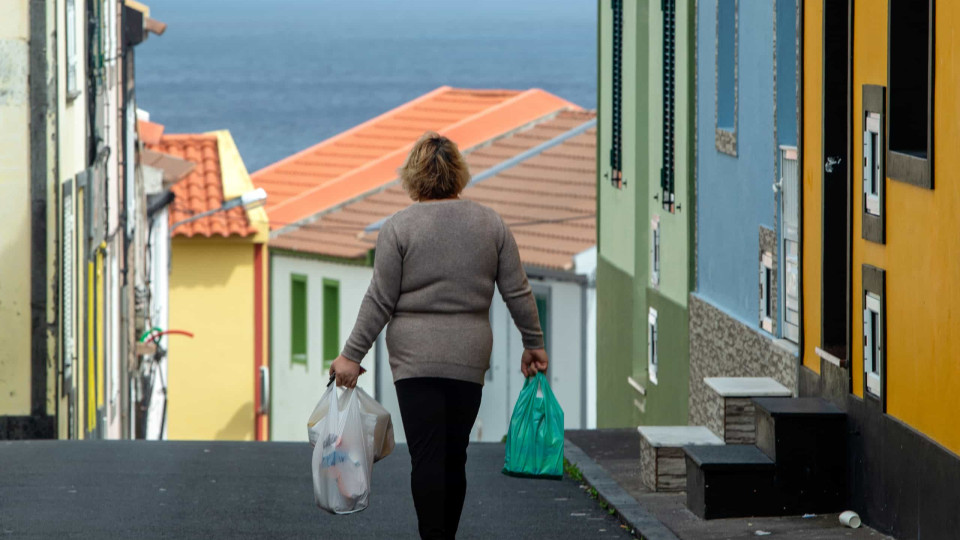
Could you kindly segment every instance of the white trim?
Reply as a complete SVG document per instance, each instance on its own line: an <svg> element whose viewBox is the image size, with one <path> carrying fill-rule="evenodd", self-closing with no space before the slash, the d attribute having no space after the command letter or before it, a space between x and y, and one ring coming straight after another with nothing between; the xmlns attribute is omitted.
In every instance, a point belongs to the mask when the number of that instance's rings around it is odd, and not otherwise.
<svg viewBox="0 0 960 540"><path fill-rule="evenodd" d="M658 338L658 313L656 309L651 307L648 313L648 345L647 349L648 371L648 378L652 384L658 384L659 349Z"/></svg>
<svg viewBox="0 0 960 540"><path fill-rule="evenodd" d="M815 352L817 356L826 361L838 367L842 367L842 361L838 358L818 347L815 347Z"/></svg>
<svg viewBox="0 0 960 540"><path fill-rule="evenodd" d="M646 391L644 387L637 381L631 376L628 376L627 379L628 384L636 390L640 394L644 396L646 395Z"/></svg>

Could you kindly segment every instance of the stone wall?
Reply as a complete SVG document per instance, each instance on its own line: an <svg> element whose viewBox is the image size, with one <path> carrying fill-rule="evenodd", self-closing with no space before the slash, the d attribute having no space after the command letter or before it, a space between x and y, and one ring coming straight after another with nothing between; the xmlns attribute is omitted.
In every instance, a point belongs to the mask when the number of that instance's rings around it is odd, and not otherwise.
<svg viewBox="0 0 960 540"><path fill-rule="evenodd" d="M691 425L722 426L723 409L715 403L716 395L703 382L704 377L770 377L787 387L797 396L797 378L799 358L793 345L784 343L728 315L695 294L691 294L689 303L690 331L690 385L689 408Z"/></svg>

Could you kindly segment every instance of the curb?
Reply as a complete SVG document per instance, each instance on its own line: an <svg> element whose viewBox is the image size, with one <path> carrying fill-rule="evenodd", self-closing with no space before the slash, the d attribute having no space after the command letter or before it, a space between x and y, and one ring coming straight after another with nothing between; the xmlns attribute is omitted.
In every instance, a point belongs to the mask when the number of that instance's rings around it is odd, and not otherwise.
<svg viewBox="0 0 960 540"><path fill-rule="evenodd" d="M638 501L631 496L617 484L602 467L568 439L564 440L564 457L579 469L583 477L584 482L595 489L599 497L612 507L621 521L630 527L645 540L679 540L677 536L641 506Z"/></svg>

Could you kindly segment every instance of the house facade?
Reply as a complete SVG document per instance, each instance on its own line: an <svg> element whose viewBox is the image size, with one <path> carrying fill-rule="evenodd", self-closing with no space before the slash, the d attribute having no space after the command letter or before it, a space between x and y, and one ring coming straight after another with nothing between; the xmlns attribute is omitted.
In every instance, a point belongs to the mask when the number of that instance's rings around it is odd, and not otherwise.
<svg viewBox="0 0 960 540"><path fill-rule="evenodd" d="M597 176L599 232L598 245L598 393L604 397L597 403L599 427L618 427L642 424L686 424L688 417L688 388L690 356L688 298L693 282L694 90L694 3L683 0L657 3L602 0L598 3L599 103Z"/></svg>
<svg viewBox="0 0 960 540"><path fill-rule="evenodd" d="M789 0L751 4L742 0L700 0L697 5L697 147L696 288L690 296L690 424L710 425L712 392L703 381L707 377L770 377L796 393L799 337L799 179L797 173L797 1Z"/></svg>
<svg viewBox="0 0 960 540"><path fill-rule="evenodd" d="M586 427L593 424L592 357L592 325L595 320L593 281L595 230L593 223L593 164L595 149L592 112L563 111L563 104L544 113L534 100L532 110L527 107L528 121L511 117L483 140L457 139L475 178L463 195L493 207L520 228L514 230L536 296L553 361L551 381L565 411L568 427ZM271 438L277 440L304 440L304 421L327 383L329 363L337 356L353 326L372 274L377 227L394 213L412 203L393 177L380 189L335 206L333 211L320 211L312 222L275 231L271 239ZM487 377L484 402L472 436L473 440L499 441L506 432L512 406L524 381L517 364L521 353L521 340L502 301L495 295L491 313L495 349ZM382 335L362 363L368 370L358 383L400 418L388 362L389 353ZM453 124L470 133L474 121L491 126L482 113ZM392 129L389 114L366 125L364 129ZM486 92L464 90L460 100ZM401 423L396 422L397 438L404 441ZM411 144L423 131L407 134ZM423 129L445 130L427 125Z"/></svg>
<svg viewBox="0 0 960 540"><path fill-rule="evenodd" d="M960 277L958 227L958 186L952 181L960 120L958 105L960 58L951 36L960 19L960 7L952 2L893 0L868 4L848 2L805 2L802 14L802 115L800 160L802 173L802 364L799 381L801 394L828 397L847 413L848 437L836 445L847 448L849 504L868 524L899 538L955 537L960 521L956 512L960 474L960 433L954 412L960 409L960 350L953 313L960 294L954 285Z"/></svg>
<svg viewBox="0 0 960 540"><path fill-rule="evenodd" d="M150 150L196 164L189 174L170 188L175 198L169 210L170 251L168 327L163 329L191 334L166 336L166 432L169 439L230 440L263 440L269 430L262 395L267 381L266 366L268 331L267 302L268 223L264 209L239 206L224 210L225 203L253 190L253 185L233 140L227 130L203 134L164 134Z"/></svg>
<svg viewBox="0 0 960 540"><path fill-rule="evenodd" d="M139 2L112 0L85 2L62 0L54 2L9 1L0 24L0 51L8 67L0 78L0 122L4 127L4 143L0 152L0 203L14 233L0 240L0 272L6 281L0 292L0 322L6 330L0 338L0 396L0 438L131 438L136 432L136 416L130 413L138 397L135 334L141 330L149 303L142 294L147 285L144 259L147 231L146 198L140 173L135 94L134 49L151 32L161 34L166 26L149 16L149 8Z"/></svg>

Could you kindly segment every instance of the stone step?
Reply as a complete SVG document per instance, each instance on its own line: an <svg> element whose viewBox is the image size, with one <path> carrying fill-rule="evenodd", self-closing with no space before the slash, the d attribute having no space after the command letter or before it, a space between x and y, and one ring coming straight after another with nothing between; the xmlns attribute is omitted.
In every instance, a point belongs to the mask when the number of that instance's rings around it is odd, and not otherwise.
<svg viewBox="0 0 960 540"><path fill-rule="evenodd" d="M724 445L723 441L716 435L704 426L639 426L638 430L641 442L641 479L646 486L653 491L666 492L676 492L685 490L687 479L687 473L683 447L689 445Z"/></svg>

